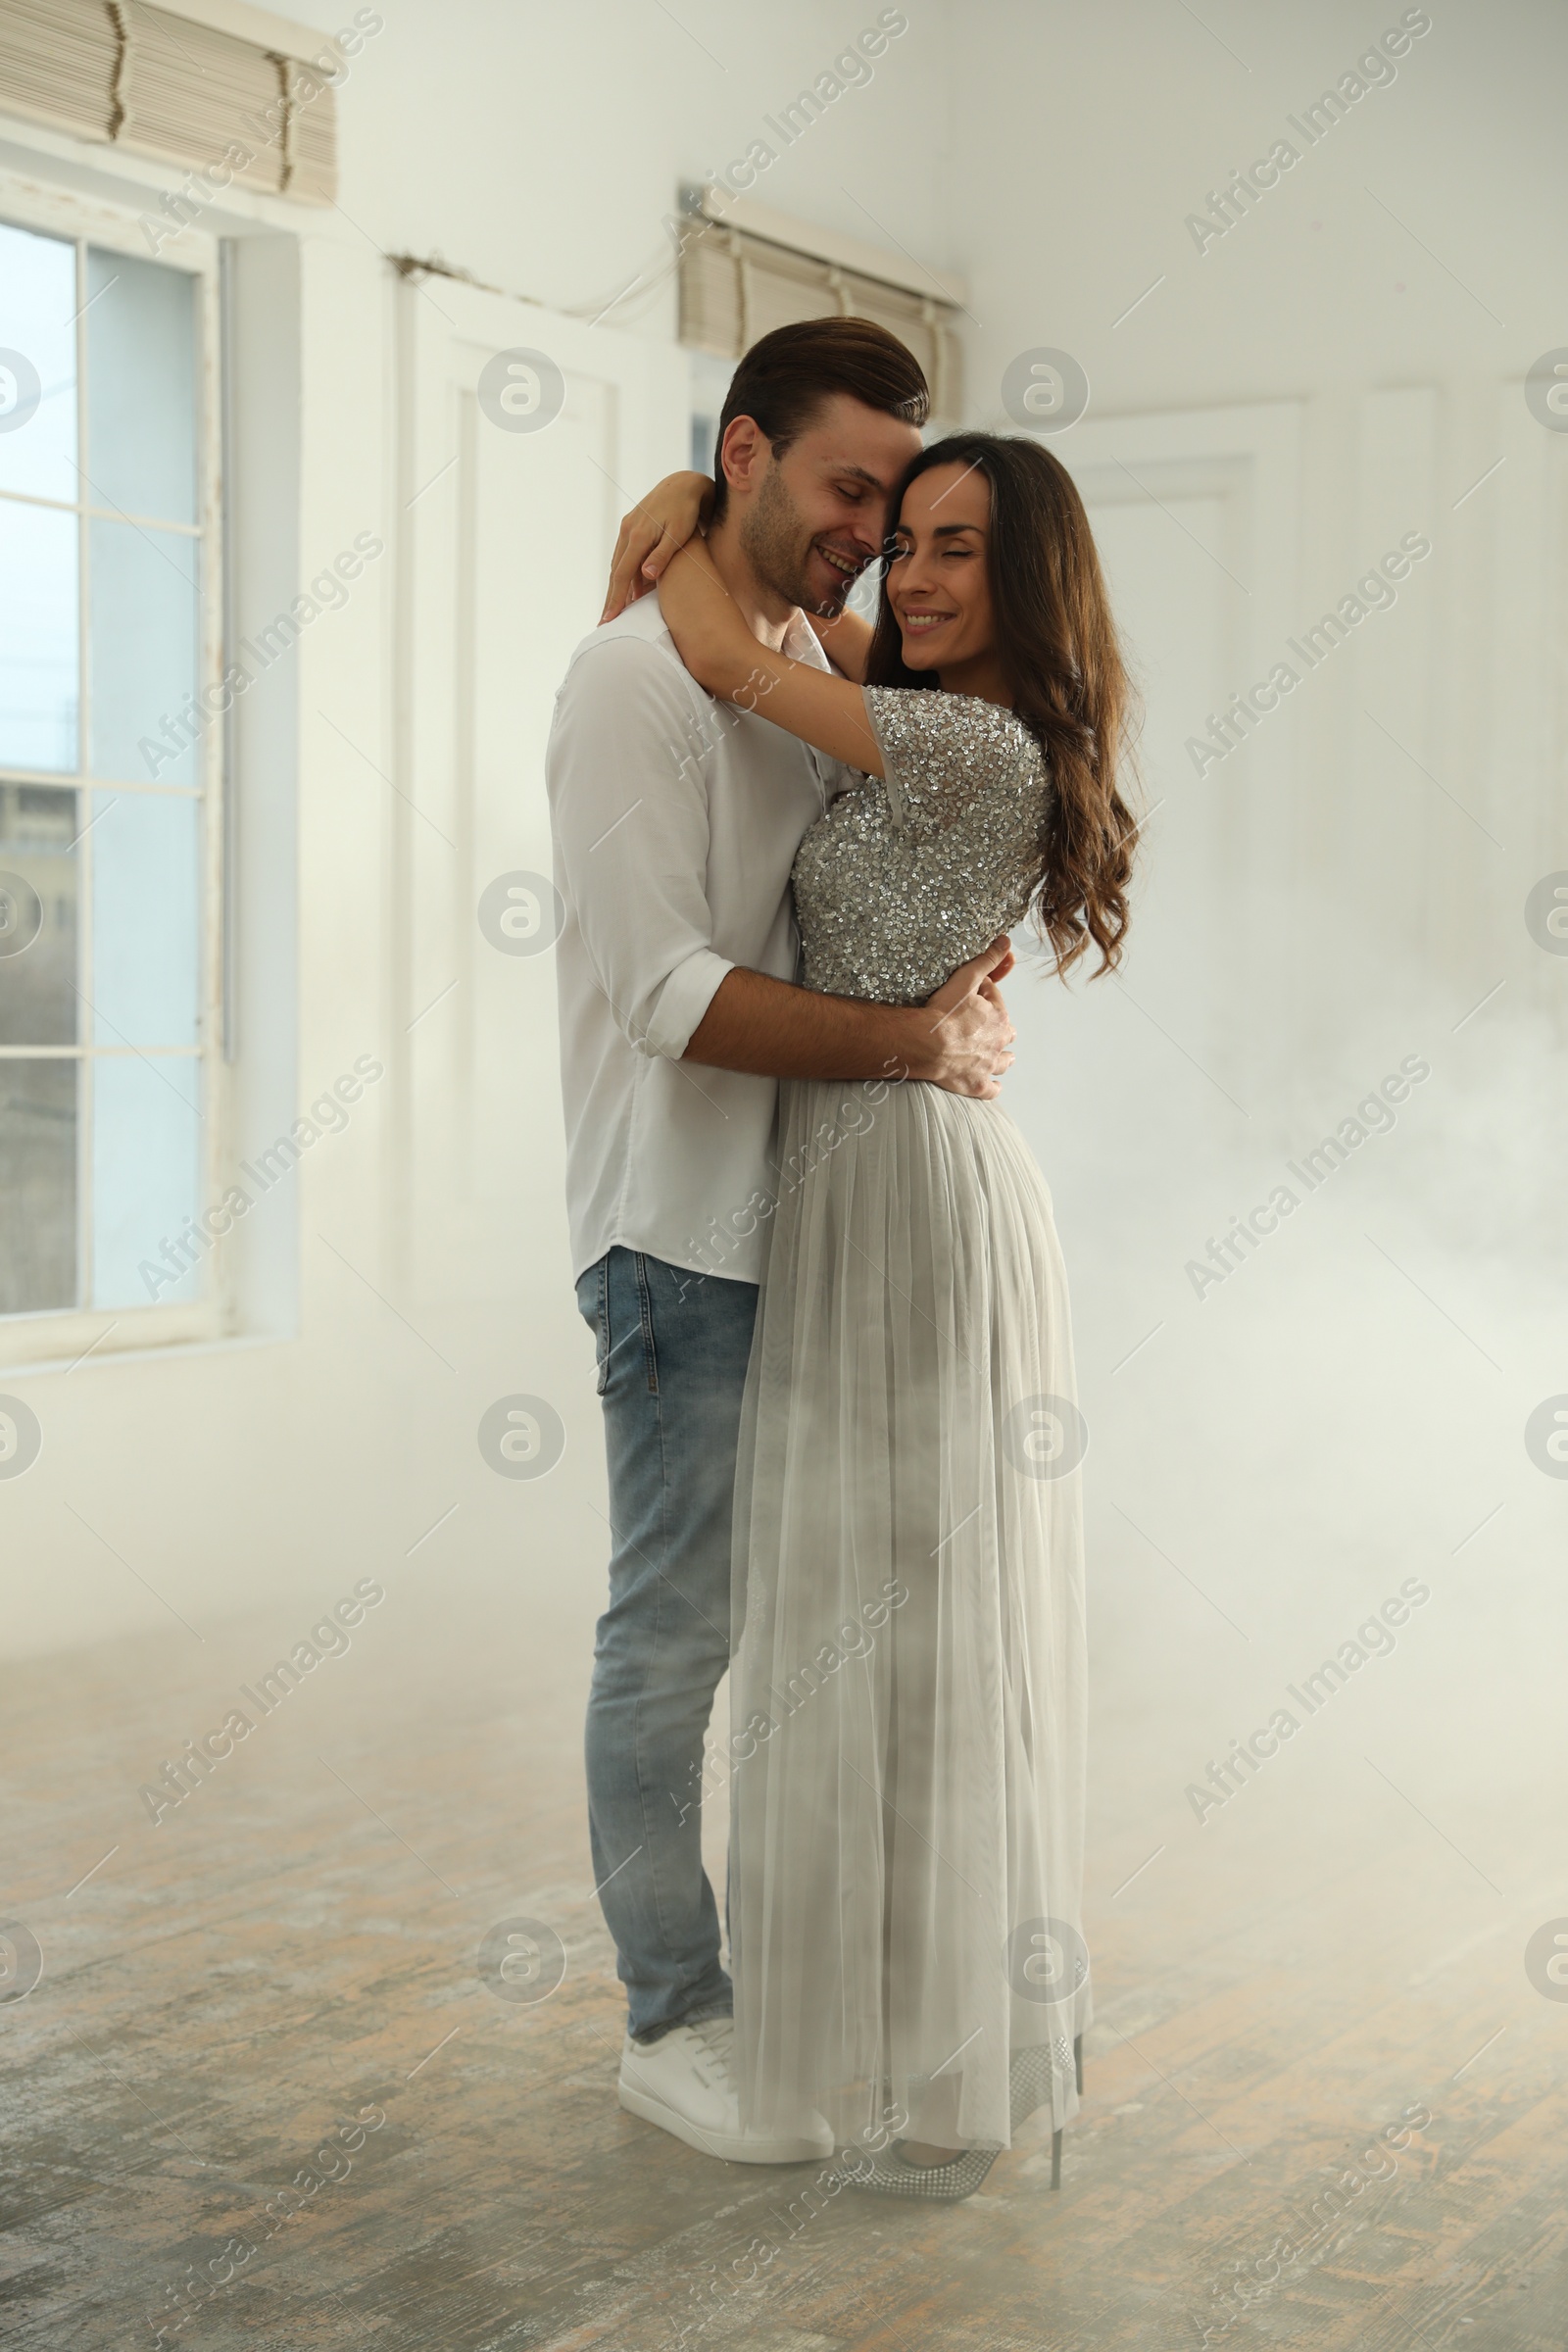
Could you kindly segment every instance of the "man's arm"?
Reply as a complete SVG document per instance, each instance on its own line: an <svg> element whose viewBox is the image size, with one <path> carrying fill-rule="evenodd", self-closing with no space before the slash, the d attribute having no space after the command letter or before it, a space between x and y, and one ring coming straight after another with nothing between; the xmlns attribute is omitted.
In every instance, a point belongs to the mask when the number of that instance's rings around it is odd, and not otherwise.
<svg viewBox="0 0 1568 2352"><path fill-rule="evenodd" d="M980 1097L997 1093L992 1073L1008 1066L1013 1032L988 974L1002 975L1011 961L1004 945L957 972L926 1007L900 1008L821 996L741 965L715 953L705 886L710 828L698 755L688 740L691 710L678 669L645 644L609 640L580 655L561 691L545 766L562 882L573 905L590 964L623 1035L639 1052L762 1075L843 1079L910 1076Z"/></svg>
<svg viewBox="0 0 1568 2352"><path fill-rule="evenodd" d="M1012 1063L1014 1031L996 984L1013 964L1006 939L999 939L986 953L960 968L926 1004L914 1007L890 1006L820 994L737 966L723 978L687 1045L683 1060L775 1077L851 1081L878 1078L926 1080L955 1093L990 1100L1001 1094L999 1079Z"/></svg>

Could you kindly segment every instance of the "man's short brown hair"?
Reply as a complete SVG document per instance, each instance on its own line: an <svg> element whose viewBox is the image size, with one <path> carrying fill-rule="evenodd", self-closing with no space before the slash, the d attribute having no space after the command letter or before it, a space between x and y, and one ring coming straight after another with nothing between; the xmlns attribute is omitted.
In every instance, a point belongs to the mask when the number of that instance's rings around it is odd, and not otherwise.
<svg viewBox="0 0 1568 2352"><path fill-rule="evenodd" d="M717 428L714 519L723 514L728 497L720 454L727 425L738 416L753 418L778 458L812 421L826 401L840 392L918 427L928 421L930 390L918 361L895 335L872 320L857 317L831 316L779 327L759 340L742 357L727 393Z"/></svg>

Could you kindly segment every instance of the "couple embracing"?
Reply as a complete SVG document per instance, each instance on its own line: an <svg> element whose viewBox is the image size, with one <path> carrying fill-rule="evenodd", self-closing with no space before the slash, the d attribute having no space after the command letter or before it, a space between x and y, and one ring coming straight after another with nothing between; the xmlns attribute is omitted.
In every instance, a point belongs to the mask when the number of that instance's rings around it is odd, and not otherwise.
<svg viewBox="0 0 1568 2352"><path fill-rule="evenodd" d="M599 1623L585 1742L594 1874L629 2003L620 2104L719 2159L791 2164L854 2147L858 2188L945 2199L970 2194L1027 2115L1049 2107L1054 2141L1075 2113L1090 1997L1081 1921L1086 1680L1080 1484L1067 1293L1046 1182L1000 1098L1014 1036L1001 993L1013 926L1032 914L1057 970L1119 955L1135 828L1118 785L1129 695L1087 516L1065 469L1037 442L966 432L922 449L929 392L914 357L875 323L840 317L777 329L742 358L721 416L714 478L673 475L623 522L604 623L578 648L559 695L547 769L564 923L558 956L571 1238L579 1306L596 1337L612 1530L609 1604ZM727 1971L700 1837L704 1732L726 1669L733 1722ZM858 572L886 564L874 627L845 606Z"/></svg>

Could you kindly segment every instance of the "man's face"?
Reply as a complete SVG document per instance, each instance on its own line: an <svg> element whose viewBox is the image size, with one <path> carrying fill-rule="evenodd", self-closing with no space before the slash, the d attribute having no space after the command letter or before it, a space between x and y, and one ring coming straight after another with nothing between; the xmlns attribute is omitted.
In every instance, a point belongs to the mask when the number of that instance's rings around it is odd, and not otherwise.
<svg viewBox="0 0 1568 2352"><path fill-rule="evenodd" d="M732 499L740 488L739 541L759 584L784 601L827 619L838 616L857 574L882 552L888 534L893 488L922 445L916 427L845 394L834 394L813 420L776 459L759 433L751 483L729 485Z"/></svg>

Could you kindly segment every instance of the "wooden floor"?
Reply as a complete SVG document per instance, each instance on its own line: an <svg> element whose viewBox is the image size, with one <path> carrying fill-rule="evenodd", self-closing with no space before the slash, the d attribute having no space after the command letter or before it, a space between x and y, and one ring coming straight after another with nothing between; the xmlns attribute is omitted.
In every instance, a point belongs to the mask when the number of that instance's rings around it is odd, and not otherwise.
<svg viewBox="0 0 1568 2352"><path fill-rule="evenodd" d="M157 1827L136 1793L188 1736L209 1731L295 1633L280 1617L54 1657L2 1678L7 1916L42 1947L42 1981L0 2010L6 2077L0 2336L12 2352L181 2343L216 2348L734 2347L773 2352L1172 2350L1209 2344L1559 2352L1568 2340L1568 2009L1528 1981L1523 1954L1532 1929L1568 1908L1560 1773L1543 1769L1485 1796L1502 1832L1480 1853L1459 1779L1428 1791L1414 1757L1368 1767L1349 1715L1200 1826L1182 1797L1191 1748L1167 1721L1098 1719L1089 1908L1100 2014L1087 2041L1087 2099L1055 2196L1038 2124L965 2206L911 2209L848 2193L802 2199L818 2169L722 2167L619 2111L614 2096L622 2005L585 1857L579 1733L591 1607L452 1618L429 1590L417 1612L396 1594ZM518 1914L552 1926L567 1959L560 1989L538 2004L497 1999L475 1967L485 1932ZM1414 2112L1402 2149L1362 2160L1385 2126Z"/></svg>

